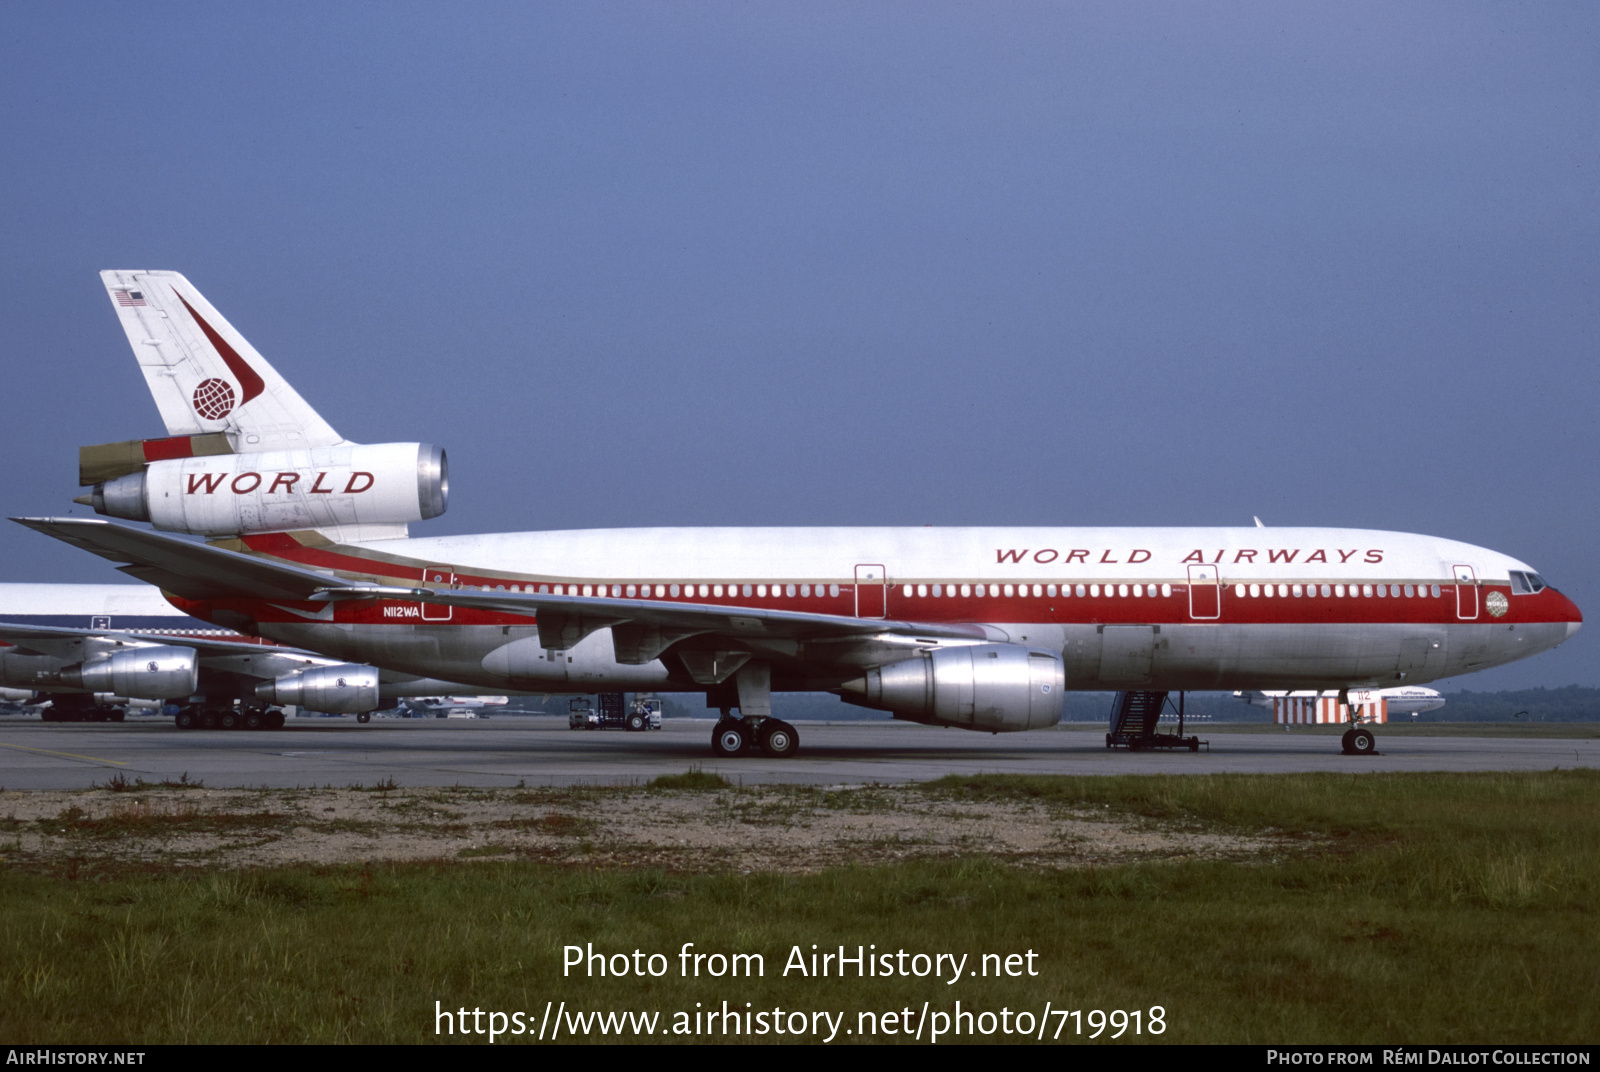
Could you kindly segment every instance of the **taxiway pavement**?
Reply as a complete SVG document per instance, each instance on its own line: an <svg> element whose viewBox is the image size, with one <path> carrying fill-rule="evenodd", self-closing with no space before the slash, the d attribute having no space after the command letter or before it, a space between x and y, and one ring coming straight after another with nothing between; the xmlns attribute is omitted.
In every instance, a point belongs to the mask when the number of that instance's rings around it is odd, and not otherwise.
<svg viewBox="0 0 1600 1072"><path fill-rule="evenodd" d="M372 785L489 787L641 784L695 767L744 783L844 784L924 781L950 774L996 773L1085 775L1401 771L1507 771L1600 766L1600 740L1386 736L1377 728L1380 755L1342 756L1335 737L1263 726L1260 733L1219 733L1209 738L1209 751L1133 752L1106 750L1102 733L1076 727L994 736L894 722L795 723L802 740L799 754L781 761L754 755L719 760L710 754L711 719L669 719L660 732L570 731L563 717L505 717L485 720L379 720L360 726L352 719L297 719L279 731L177 730L169 720L135 720L120 724L56 724L21 718L0 718L0 789L84 789L117 777L155 782L188 778L212 787L298 787ZM1203 727L1189 730L1208 740Z"/></svg>

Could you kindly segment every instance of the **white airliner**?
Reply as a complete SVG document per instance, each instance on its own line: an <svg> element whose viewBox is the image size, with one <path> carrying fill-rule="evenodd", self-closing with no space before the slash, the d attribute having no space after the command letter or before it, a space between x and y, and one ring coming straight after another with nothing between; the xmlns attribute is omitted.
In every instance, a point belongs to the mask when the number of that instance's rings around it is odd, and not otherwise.
<svg viewBox="0 0 1600 1072"><path fill-rule="evenodd" d="M21 519L23 523L115 561L196 617L340 659L506 692L697 691L722 712L712 748L729 755L753 744L774 757L796 750L795 728L770 716L772 690L827 691L907 720L995 733L1044 727L1059 721L1064 689L1161 693L1165 690L1345 689L1421 683L1513 661L1555 647L1580 628L1579 609L1523 562L1490 550L1425 535L1327 528L652 528L410 538L406 526L443 513L449 486L444 451L419 443L363 445L346 442L179 273L111 270L101 276L166 424L169 437L83 449L79 477L96 512L210 539L210 546L102 520Z"/></svg>
<svg viewBox="0 0 1600 1072"><path fill-rule="evenodd" d="M0 699L16 703L50 703L44 714L49 721L121 721L127 707L160 707L164 702L179 705L178 726L263 729L283 726L282 714L261 704L233 704L241 696L252 698L258 684L288 679L280 702L331 713L355 713L366 722L372 711L401 697L428 698L457 685L363 667L272 644L189 616L147 584L0 584ZM504 696L475 699L451 697L468 703L505 703Z"/></svg>

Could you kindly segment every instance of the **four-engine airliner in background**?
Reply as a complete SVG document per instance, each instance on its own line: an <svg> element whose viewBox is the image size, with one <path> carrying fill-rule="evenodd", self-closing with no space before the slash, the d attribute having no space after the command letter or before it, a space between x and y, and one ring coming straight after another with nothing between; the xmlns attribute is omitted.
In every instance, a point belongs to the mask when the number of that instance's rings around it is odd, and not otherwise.
<svg viewBox="0 0 1600 1072"><path fill-rule="evenodd" d="M432 698L459 685L360 666L269 643L188 616L149 586L125 584L0 584L0 700L47 704L46 721L121 721L130 701L139 706L180 705L176 720L180 728L270 729L283 725L281 710L259 703L235 704L240 697L257 700L256 690L271 686L273 701L329 713L353 713L366 722L372 711L403 698Z"/></svg>
<svg viewBox="0 0 1600 1072"><path fill-rule="evenodd" d="M179 273L108 270L102 278L167 427L167 437L84 448L80 455L81 501L110 517L150 524L155 531L93 519L20 519L22 523L115 561L194 617L340 659L504 692L697 691L724 714L712 734L715 752L793 753L797 732L770 713L773 690L827 691L912 721L989 732L1043 728L1060 720L1064 690L1335 690L1415 684L1513 661L1555 647L1579 629L1580 611L1527 564L1488 549L1418 534L1330 528L649 528L410 538L407 525L443 514L449 493L445 452L425 443L354 444L343 439ZM165 533L205 536L206 546Z"/></svg>

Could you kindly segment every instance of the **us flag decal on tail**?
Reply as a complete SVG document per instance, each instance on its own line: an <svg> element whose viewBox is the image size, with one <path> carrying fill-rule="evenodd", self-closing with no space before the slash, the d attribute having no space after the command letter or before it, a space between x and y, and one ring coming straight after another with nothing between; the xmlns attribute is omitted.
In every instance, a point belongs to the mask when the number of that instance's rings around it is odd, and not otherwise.
<svg viewBox="0 0 1600 1072"><path fill-rule="evenodd" d="M136 290L114 289L112 294L117 305L121 307L128 307L145 306L146 302L142 292Z"/></svg>

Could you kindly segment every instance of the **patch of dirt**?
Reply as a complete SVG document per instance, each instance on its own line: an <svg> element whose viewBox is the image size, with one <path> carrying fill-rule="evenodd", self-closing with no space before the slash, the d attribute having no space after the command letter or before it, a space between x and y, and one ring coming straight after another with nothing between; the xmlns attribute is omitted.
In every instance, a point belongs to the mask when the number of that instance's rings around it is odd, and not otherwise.
<svg viewBox="0 0 1600 1072"><path fill-rule="evenodd" d="M11 868L155 864L214 868L450 859L534 859L566 864L720 871L813 872L833 866L917 858L981 855L1031 867L1062 868L1156 859L1262 859L1307 848L1301 841L1163 827L1142 819L1023 803L951 803L910 787L865 786L831 788L745 787L716 790L592 789L539 790L409 789L224 790L152 788L130 793L98 790L0 792L0 863Z"/></svg>

